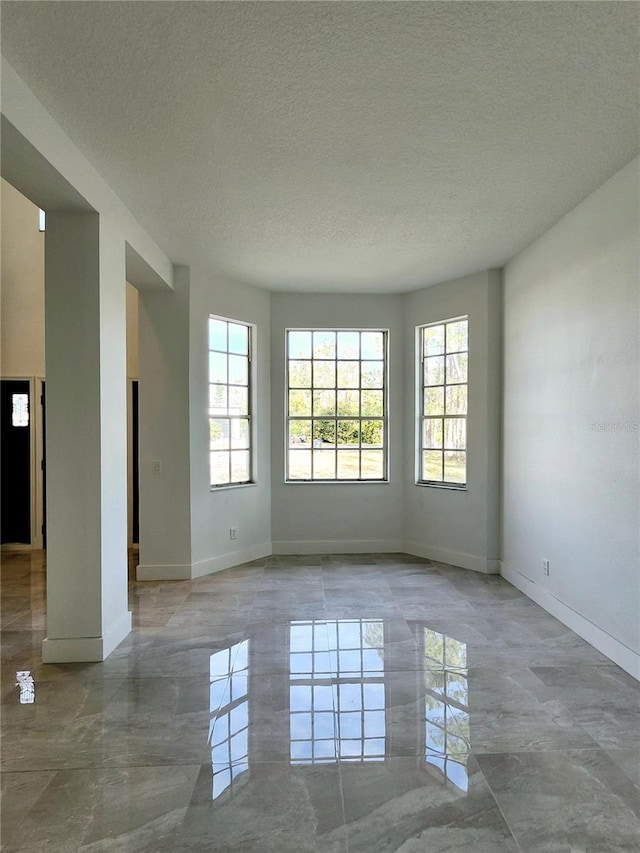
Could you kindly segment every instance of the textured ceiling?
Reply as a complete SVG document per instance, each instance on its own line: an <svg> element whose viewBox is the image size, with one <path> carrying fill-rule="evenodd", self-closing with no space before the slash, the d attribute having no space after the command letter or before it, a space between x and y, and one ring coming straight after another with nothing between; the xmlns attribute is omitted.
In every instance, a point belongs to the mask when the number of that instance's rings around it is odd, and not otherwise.
<svg viewBox="0 0 640 853"><path fill-rule="evenodd" d="M218 270L236 279L278 290L377 292L407 290L504 263L627 162L638 152L638 3L630 2L255 3L251 2L3 2L1 49L12 65L173 261Z"/></svg>

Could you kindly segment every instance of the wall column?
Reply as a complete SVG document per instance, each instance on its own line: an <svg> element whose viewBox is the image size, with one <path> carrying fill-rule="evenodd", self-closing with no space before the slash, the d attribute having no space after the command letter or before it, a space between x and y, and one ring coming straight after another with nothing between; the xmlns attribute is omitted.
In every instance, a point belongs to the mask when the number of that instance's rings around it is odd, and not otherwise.
<svg viewBox="0 0 640 853"><path fill-rule="evenodd" d="M132 629L127 594L126 368L125 241L111 222L95 213L48 213L45 240L45 343L47 382L46 435L47 477L47 636L43 644L44 662L103 661Z"/></svg>
<svg viewBox="0 0 640 853"><path fill-rule="evenodd" d="M189 352L190 272L188 267L175 266L173 276L174 288L172 292L141 291L138 317L139 331L140 533L140 563L137 569L137 580L178 580L191 578L191 506L189 392L190 372ZM201 465L208 466L208 456L201 460ZM206 419L206 408L201 416Z"/></svg>

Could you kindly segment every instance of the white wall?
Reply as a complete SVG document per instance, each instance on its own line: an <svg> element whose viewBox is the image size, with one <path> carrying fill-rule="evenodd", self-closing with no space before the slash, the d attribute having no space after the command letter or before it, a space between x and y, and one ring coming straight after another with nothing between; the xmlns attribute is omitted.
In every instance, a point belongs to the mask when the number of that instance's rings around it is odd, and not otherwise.
<svg viewBox="0 0 640 853"><path fill-rule="evenodd" d="M275 553L295 553L369 551L402 551L403 502L402 438L403 434L403 347L402 300L400 296L273 293L272 298L272 478L272 526L273 548ZM389 329L389 483L354 484L304 483L284 484L285 332L286 328L364 328Z"/></svg>
<svg viewBox="0 0 640 853"><path fill-rule="evenodd" d="M270 387L270 294L266 291L191 270L190 349L191 485L192 572L194 577L264 556L271 553ZM255 325L253 361L255 382L253 395L255 484L233 487L211 489L209 468L208 383L208 317L213 314ZM233 527L237 529L237 539L231 542L228 530Z"/></svg>
<svg viewBox="0 0 640 853"><path fill-rule="evenodd" d="M1 311L1 364L0 371L3 376L43 377L45 367L44 342L44 234L39 231L39 208L26 198L7 182L2 180L0 189L1 195L1 218L2 236L0 305Z"/></svg>
<svg viewBox="0 0 640 853"><path fill-rule="evenodd" d="M639 433L638 162L636 158L507 265L504 275L505 340L503 503L503 574L627 669L640 676ZM550 576L543 576L542 559L550 559Z"/></svg>
<svg viewBox="0 0 640 853"><path fill-rule="evenodd" d="M405 548L408 552L484 572L493 572L498 570L500 389L501 288L499 271L487 271L409 294L404 299L405 374L406 380L405 407ZM415 404L416 372L415 336L416 326L462 316L469 316L469 384L467 461L468 485L465 490L415 485L416 408Z"/></svg>
<svg viewBox="0 0 640 853"><path fill-rule="evenodd" d="M139 420L140 442L139 465L140 487L140 560L137 571L138 580L190 578L191 574L189 390L189 335L190 279L188 268L176 266L173 271L174 289L166 292L148 291L141 293L139 303ZM154 463L159 463L160 470L154 470Z"/></svg>

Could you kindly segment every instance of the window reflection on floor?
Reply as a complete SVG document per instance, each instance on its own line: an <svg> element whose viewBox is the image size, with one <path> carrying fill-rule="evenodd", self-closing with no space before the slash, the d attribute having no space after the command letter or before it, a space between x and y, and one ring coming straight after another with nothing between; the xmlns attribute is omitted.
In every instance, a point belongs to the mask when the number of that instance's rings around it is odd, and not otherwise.
<svg viewBox="0 0 640 853"><path fill-rule="evenodd" d="M234 780L249 769L248 746L249 705L248 692L248 669L249 639L210 656L210 708L211 718L209 732L213 778L212 799L216 799L225 791L233 786Z"/></svg>
<svg viewBox="0 0 640 853"><path fill-rule="evenodd" d="M468 791L467 761L470 747L467 665L466 644L424 627L425 705L425 756L427 764L441 771L444 780L464 792Z"/></svg>
<svg viewBox="0 0 640 853"><path fill-rule="evenodd" d="M384 761L386 732L384 668L384 633L383 620L346 619L342 620L309 620L292 622L290 629L290 757L293 764L313 764L340 761Z"/></svg>

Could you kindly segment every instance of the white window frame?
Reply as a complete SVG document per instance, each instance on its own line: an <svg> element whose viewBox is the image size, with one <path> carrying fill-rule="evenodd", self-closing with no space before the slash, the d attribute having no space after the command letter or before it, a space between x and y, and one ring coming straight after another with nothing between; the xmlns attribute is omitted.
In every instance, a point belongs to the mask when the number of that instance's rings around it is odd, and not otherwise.
<svg viewBox="0 0 640 853"><path fill-rule="evenodd" d="M388 406L389 346L389 330L378 328L337 328L297 327L285 329L285 359L284 430L285 480L286 484L381 484L389 482L389 429ZM290 435L290 422L302 420L311 422L310 448L312 455L314 450L313 431L313 421L334 421L336 428L336 453L338 452L337 429L339 421L381 421L383 430L382 448L370 447L382 451L382 478L317 478L313 476L313 470L310 478L291 478L289 465ZM298 361L307 359L289 359L289 334L298 332L339 333L343 332L364 334L371 333L381 333L383 337L383 350L382 359L363 359L361 350L358 359L346 359L360 363L358 388L339 389L337 377L335 389L315 388L313 381L313 351L309 360L311 367L311 384L302 388L290 386L290 361ZM361 412L357 415L340 416L336 414L314 416L313 412L308 416L290 416L289 411L289 395L291 390L310 390L313 399L313 390L355 390L359 392L370 390L382 390L383 416L365 415ZM370 389L362 386L362 364L371 361L383 361L383 385L381 389L376 388ZM358 449L359 455L359 469L362 474L362 452L368 448L362 445L361 430L359 426L360 441ZM315 359L323 361L334 361L336 365L345 359L340 359L336 348L335 357L326 359ZM338 465L336 456L336 476Z"/></svg>
<svg viewBox="0 0 640 853"><path fill-rule="evenodd" d="M213 320L244 327L247 331L248 346L247 361L247 385L229 382L229 373L227 368L227 383L217 383L212 381L211 369L208 363L208 391L209 395L208 416L210 491L256 485L255 460L255 425L253 412L255 407L254 393L255 383L253 352L255 346L256 326L245 321L214 314L209 314L207 326L208 348L207 346L208 360L212 352L230 355L244 355L238 353L230 352L228 337L226 350L212 348L209 334L210 322ZM244 420L248 421L248 446L245 450L249 453L248 479L232 480L231 455L233 449L230 444L229 452L229 481L220 483L213 483L211 473L211 454L216 451L211 447L211 427L215 420L229 420L230 422ZM226 388L228 396L229 388L238 387L247 387L247 413L236 415L231 413L227 399L226 414L220 411L216 412L211 405L211 389L215 384Z"/></svg>
<svg viewBox="0 0 640 853"><path fill-rule="evenodd" d="M469 341L469 315L463 315L416 326L416 352L417 358L416 375L417 379L416 396L417 421L416 426L416 485L467 491L468 485L468 437ZM438 326L445 326L445 341L443 353L444 361L444 372L442 384L426 386L425 367L426 356L424 339L425 331ZM424 452L431 448L427 448L424 443L426 421L441 419L443 423L442 447L443 457L442 479L438 480L426 478L424 468ZM444 464L445 452L465 452L465 482L444 479ZM448 418L454 418L465 421L465 439L464 448L446 448L444 421ZM464 386L467 390L467 411L463 414L447 414L446 409L447 388ZM447 374L447 355L467 354L467 375L466 382L449 382ZM463 350L449 350L447 342L446 330L448 326L463 321L467 323L467 348ZM427 415L425 411L425 387L442 387L445 405L442 415Z"/></svg>

